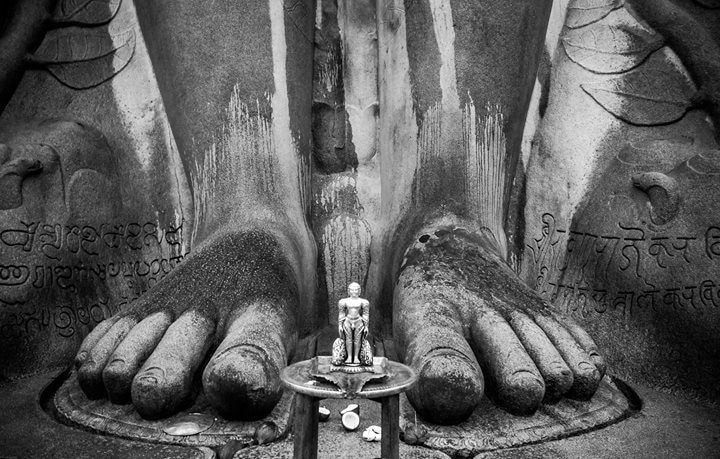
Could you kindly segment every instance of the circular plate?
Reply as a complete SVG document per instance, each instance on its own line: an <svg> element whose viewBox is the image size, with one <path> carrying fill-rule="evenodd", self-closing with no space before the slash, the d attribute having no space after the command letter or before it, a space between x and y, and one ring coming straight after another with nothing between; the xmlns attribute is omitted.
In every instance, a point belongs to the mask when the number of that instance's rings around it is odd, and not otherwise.
<svg viewBox="0 0 720 459"><path fill-rule="evenodd" d="M387 371L388 377L378 380L372 380L359 387L363 388L358 391L343 391L335 384L325 381L321 381L313 377L314 361L310 359L299 362L284 368L281 374L281 378L286 387L296 392L320 398L380 398L401 393L414 384L417 378L416 373L409 367L398 362L387 360ZM364 374L372 375L372 373L359 373L355 374L341 373L346 378L362 378Z"/></svg>

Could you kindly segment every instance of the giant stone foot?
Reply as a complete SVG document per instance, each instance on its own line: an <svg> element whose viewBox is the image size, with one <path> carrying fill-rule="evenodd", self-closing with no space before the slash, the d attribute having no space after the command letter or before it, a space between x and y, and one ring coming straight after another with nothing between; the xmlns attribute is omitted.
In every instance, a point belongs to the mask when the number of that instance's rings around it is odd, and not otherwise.
<svg viewBox="0 0 720 459"><path fill-rule="evenodd" d="M420 380L408 394L410 401L423 418L439 424L453 424L465 420L474 410L484 393L509 413L526 415L534 412L542 402L554 403L564 396L587 400L594 394L605 371L605 365L593 341L586 332L569 320L555 315L537 294L527 287L497 254L494 241L482 233L472 233L460 226L438 226L421 233L406 253L394 294L394 329L404 360L418 372Z"/></svg>
<svg viewBox="0 0 720 459"><path fill-rule="evenodd" d="M248 420L262 418L271 411L282 395L279 376L294 348L297 337L295 318L297 299L296 283L281 244L275 237L263 231L224 232L209 241L155 287L133 307L99 324L82 344L75 361L80 385L87 396L94 399L107 396L114 403L131 402L143 418L156 419L172 415L192 401L200 374L206 398L225 418Z"/></svg>

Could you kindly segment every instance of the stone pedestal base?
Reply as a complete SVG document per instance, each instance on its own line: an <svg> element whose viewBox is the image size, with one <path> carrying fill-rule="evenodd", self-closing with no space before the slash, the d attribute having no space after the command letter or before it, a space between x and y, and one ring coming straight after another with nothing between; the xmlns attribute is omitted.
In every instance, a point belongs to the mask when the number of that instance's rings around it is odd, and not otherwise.
<svg viewBox="0 0 720 459"><path fill-rule="evenodd" d="M427 429L428 435L418 443L453 456L461 454L471 457L479 452L518 446L561 438L600 428L617 422L632 414L633 409L629 401L609 378L605 377L596 395L588 403L564 399L554 405L543 405L533 416L523 417L513 416L498 408L485 398L466 422L452 426L443 426L427 423L418 417L417 422ZM89 400L80 389L75 376L71 375L55 393L54 400L59 416L68 422L79 425L97 432L126 438L170 444L217 447L233 439L250 445L256 429L264 422L271 421L277 424L280 438L289 431L289 416L294 399L289 389L267 419L250 422L226 421L214 412L201 393L193 406L170 418L158 421L149 421L141 418L132 405L114 405L106 400ZM164 429L192 411L212 414L216 419L211 428L196 435L176 436L165 434ZM405 439L404 432L415 423L415 412L403 394L400 403L400 421L401 439Z"/></svg>
<svg viewBox="0 0 720 459"><path fill-rule="evenodd" d="M248 445L252 443L256 429L264 422L274 422L278 427L278 436L281 437L289 431L289 416L293 400L292 392L287 391L270 415L258 421L228 421L216 413L202 393L197 398L194 404L186 409L167 419L151 421L142 418L131 404L123 405L114 405L106 399L89 400L81 390L73 372L54 395L54 402L59 416L65 421L85 427L97 432L126 438L170 444L216 447L224 445L229 441L235 440ZM183 419L189 413L199 413L210 414L215 420L211 427L195 435L176 436L167 434L164 429Z"/></svg>
<svg viewBox="0 0 720 459"><path fill-rule="evenodd" d="M441 451L453 457L472 457L482 452L553 440L601 428L620 421L631 415L636 409L608 376L604 377L597 392L590 401L577 401L564 399L553 405L543 404L537 412L531 416L513 416L499 408L486 398L483 399L469 419L461 424L448 426L433 424L417 418L420 428L415 430L427 430L427 435L416 444ZM402 435L415 424L415 412L407 398L402 395L400 423Z"/></svg>

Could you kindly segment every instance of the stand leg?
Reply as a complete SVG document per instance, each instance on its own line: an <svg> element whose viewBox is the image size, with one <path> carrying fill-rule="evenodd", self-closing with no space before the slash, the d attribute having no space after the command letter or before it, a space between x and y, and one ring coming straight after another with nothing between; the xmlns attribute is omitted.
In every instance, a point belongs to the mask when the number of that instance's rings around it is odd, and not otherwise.
<svg viewBox="0 0 720 459"><path fill-rule="evenodd" d="M382 408L381 435L381 457L384 459L399 459L399 395L392 395L381 399Z"/></svg>
<svg viewBox="0 0 720 459"><path fill-rule="evenodd" d="M319 399L314 397L297 393L296 395L294 421L293 429L294 437L294 453L293 457L296 459L316 459L318 444Z"/></svg>

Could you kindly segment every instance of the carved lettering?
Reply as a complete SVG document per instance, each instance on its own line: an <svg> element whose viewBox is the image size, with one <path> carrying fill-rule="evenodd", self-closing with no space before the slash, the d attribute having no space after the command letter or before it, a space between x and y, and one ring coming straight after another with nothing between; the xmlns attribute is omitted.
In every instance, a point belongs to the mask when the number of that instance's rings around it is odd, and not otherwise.
<svg viewBox="0 0 720 459"><path fill-rule="evenodd" d="M624 245L621 250L622 257L623 259L618 267L623 271L630 270L639 278L641 277L640 272L641 252L638 246L639 242L644 240L645 233L641 228L625 227L619 225L623 230L632 231L639 231L638 237L624 237L623 240Z"/></svg>
<svg viewBox="0 0 720 459"><path fill-rule="evenodd" d="M30 223L20 222L26 229L11 229L0 231L0 239L6 246L18 246L22 247L22 250L28 252L32 250L38 223Z"/></svg>
<svg viewBox="0 0 720 459"><path fill-rule="evenodd" d="M99 253L98 248L96 244L100 238L98 231L94 228L90 226L84 226L81 232L82 238L80 245L84 253L91 255L98 255Z"/></svg>
<svg viewBox="0 0 720 459"><path fill-rule="evenodd" d="M29 223L21 222L22 228L0 230L0 244L9 247L17 247L26 252L38 251L51 260L61 261L64 256L82 254L92 256L99 256L103 249L137 251L145 247L161 248L165 244L172 250L178 252L182 243L182 225L176 226L171 225L166 229L161 229L154 223L103 224L98 227L86 225L81 228L77 226L66 226L56 223L33 222Z"/></svg>
<svg viewBox="0 0 720 459"><path fill-rule="evenodd" d="M69 338L76 334L79 326L86 329L110 317L119 310L119 305L111 306L108 299L102 299L94 303L77 306L69 304L61 304L55 307L46 304L33 306L25 305L11 312L6 312L0 315L0 340L16 339L24 337L32 338L51 329L61 337Z"/></svg>
<svg viewBox="0 0 720 459"><path fill-rule="evenodd" d="M4 285L9 286L20 285L24 283L28 280L30 273L30 269L24 265L0 265L0 286Z"/></svg>
<svg viewBox="0 0 720 459"><path fill-rule="evenodd" d="M171 226L165 231L165 239L167 243L174 246L178 246L182 244L182 225L175 227Z"/></svg>
<svg viewBox="0 0 720 459"><path fill-rule="evenodd" d="M107 247L112 248L120 248L124 239L124 225L113 225L109 226L103 225L101 229L101 238L105 243Z"/></svg>
<svg viewBox="0 0 720 459"><path fill-rule="evenodd" d="M720 254L720 226L711 226L704 231L704 237L693 234L654 234L640 227L618 224L618 234L605 235L574 230L559 229L554 215L546 213L541 216L541 236L527 245L529 268L535 273L534 286L541 296L552 302L560 309L578 314L604 314L611 311L629 315L650 313L661 315L668 312L675 314L701 313L708 308L720 307L720 286L715 278L705 280L689 277L697 273L702 276L720 273L719 269L708 266L708 257L716 263Z"/></svg>
<svg viewBox="0 0 720 459"><path fill-rule="evenodd" d="M705 236L705 247L707 256L711 259L715 257L720 256L720 228L714 226L707 229Z"/></svg>
<svg viewBox="0 0 720 459"><path fill-rule="evenodd" d="M700 299L704 306L709 307L718 307L720 304L720 291L714 282L710 280L705 280L700 285Z"/></svg>
<svg viewBox="0 0 720 459"><path fill-rule="evenodd" d="M631 291L624 291L618 293L613 302L613 309L622 311L623 315L627 313L632 310L632 306L634 302L635 297L635 293Z"/></svg>
<svg viewBox="0 0 720 459"><path fill-rule="evenodd" d="M152 280L156 282L164 277L171 271L185 258L181 255L165 258L156 258L150 261L140 260L124 261L117 263L105 263L65 265L37 265L30 268L23 266L0 266L0 285L19 285L29 281L31 286L37 289L53 288L57 287L64 290L76 291L80 285L86 282L104 281L114 278L136 279L141 278L148 281ZM31 279L30 273L34 273Z"/></svg>
<svg viewBox="0 0 720 459"><path fill-rule="evenodd" d="M13 341L33 339L40 334L73 339L91 329L93 325L111 316L122 307L135 301L175 268L184 258L182 234L182 225L163 228L152 222L109 223L98 225L68 225L52 222L19 222L12 227L0 229L0 254L3 262L0 266L0 339ZM97 293L108 297L99 301L92 300Z"/></svg>

